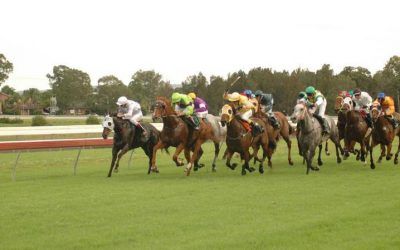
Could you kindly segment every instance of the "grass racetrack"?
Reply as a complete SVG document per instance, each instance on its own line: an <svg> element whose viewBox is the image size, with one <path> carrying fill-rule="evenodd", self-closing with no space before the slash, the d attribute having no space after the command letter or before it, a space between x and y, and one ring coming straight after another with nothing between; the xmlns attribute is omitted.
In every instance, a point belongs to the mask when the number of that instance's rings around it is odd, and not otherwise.
<svg viewBox="0 0 400 250"><path fill-rule="evenodd" d="M273 169L267 169L263 176L256 172L241 177L239 166L234 172L227 168L221 158L217 163L217 173L211 173L212 148L210 143L206 145L202 162L207 166L187 177L183 175L183 169L174 166L170 156L164 153L160 154L158 165L161 173L147 175L147 159L139 148L135 151L132 166L128 169L129 152L122 160L119 173L114 173L112 178L106 178L111 158L111 149L83 150L78 166L77 175L73 177L73 166L78 150L22 153L17 169L16 181L11 181L11 174L17 153L1 153L0 158L0 249L206 249L398 249L400 245L400 168L385 160L373 170L356 161L354 156L337 166L332 144L330 146L331 156L323 156L324 165L319 172L311 172L307 177L295 144L293 152L294 166L289 166L286 157L286 146L282 140L273 158ZM376 161L379 153L376 146L374 153Z"/></svg>

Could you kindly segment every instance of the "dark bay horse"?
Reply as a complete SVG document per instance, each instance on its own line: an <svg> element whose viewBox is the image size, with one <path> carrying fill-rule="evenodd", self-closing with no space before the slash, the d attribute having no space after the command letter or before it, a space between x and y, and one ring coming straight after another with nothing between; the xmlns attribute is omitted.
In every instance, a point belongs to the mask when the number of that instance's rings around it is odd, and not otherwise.
<svg viewBox="0 0 400 250"><path fill-rule="evenodd" d="M367 153L369 149L369 143L370 135L367 135L368 126L362 115L359 111L354 110L350 110L346 112L346 121L344 139L345 143L344 154L344 160L349 156L349 152L357 152L357 160L361 159L365 164L365 158ZM355 143L359 143L361 147L360 151L354 150Z"/></svg>
<svg viewBox="0 0 400 250"><path fill-rule="evenodd" d="M285 141L287 145L288 151L288 159L289 165L293 165L293 162L291 158L291 148L292 142L291 144L290 134L294 133L294 130L290 125L286 117L283 113L279 112L274 112L275 117L280 125L279 129L274 128L270 122L268 115L261 111L260 107L259 110L252 116L254 117L262 119L265 123L267 127L267 132L268 134L270 147L276 148L277 140L278 142L281 136ZM272 163L270 159L269 158L268 164L271 168L272 167ZM257 157L256 153L254 156L254 160L256 161Z"/></svg>
<svg viewBox="0 0 400 250"><path fill-rule="evenodd" d="M329 136L322 136L322 131L321 124L312 117L312 115L304 103L299 103L295 106L293 114L292 113L291 117L292 122L297 122L300 130L298 135L300 147L304 158L307 164L307 169L306 173L308 174L310 169L313 170L319 170L319 168L312 165L312 163L315 153L316 148L319 147L320 148L319 155L319 160L320 162L320 157L322 145L322 142L330 139L334 142L336 149L337 163L341 163L341 159L339 153L340 146L338 132L334 120L329 117L325 117L328 121L330 127L330 131Z"/></svg>
<svg viewBox="0 0 400 250"><path fill-rule="evenodd" d="M151 160L153 153L153 148L156 144L158 140L160 132L153 126L151 124L143 122L142 125L146 130L148 134L145 138L142 134L140 130L130 126L130 121L119 118L115 115L109 116L110 115L105 116L102 124L103 128L102 138L107 139L110 132L114 130L113 146L112 151L112 159L108 177L111 177L113 170L118 173L119 162L123 155L130 150L136 148L141 147L149 159L149 163L148 174L151 170Z"/></svg>
<svg viewBox="0 0 400 250"><path fill-rule="evenodd" d="M226 138L227 150L227 156L226 165L232 170L236 168L237 164L235 163L231 164L230 162L233 154L236 152L240 154L242 160L244 160L244 164L242 166L242 175L246 175L246 170L250 172L254 171L254 168L250 168L249 163L252 156L249 151L249 148L252 147L256 151L260 146L263 151L263 157L260 161L259 170L260 173L264 173L264 168L263 164L266 157L271 157L273 150L269 146L269 142L267 130L267 126L262 119L256 118L250 118L263 127L264 131L260 134L253 137L252 133L247 130L244 125L236 116L236 112L235 107L231 104L227 104L222 107L221 121L222 125L227 127L227 134Z"/></svg>
<svg viewBox="0 0 400 250"><path fill-rule="evenodd" d="M177 166L182 166L183 162L178 157L180 153L184 150L185 157L188 163L188 164L185 170L187 176L189 175L192 167L196 168L200 168L201 166L198 162L203 152L200 146L207 140L213 140L216 148L215 152L216 158L218 154L221 138L215 135L211 124L202 120L200 122L199 130L195 130L188 125L182 118L178 117L172 108L170 100L164 97L158 97L154 106L153 118L162 118L164 126L161 132L159 141L153 150L152 169L155 168L157 150L171 146L176 147L176 150L173 159ZM215 171L215 160L213 166L213 171ZM193 151L192 155L189 154Z"/></svg>
<svg viewBox="0 0 400 250"><path fill-rule="evenodd" d="M381 162L382 158L386 155L386 160L390 160L392 156L391 150L392 148L392 143L396 135L399 137L399 143L397 151L395 155L394 164L398 164L398 157L400 149L400 127L394 128L392 123L387 119L381 111L379 106L374 106L371 111L371 114L374 126L371 134L370 157L370 165L371 169L375 169L375 166L373 158L373 149L377 144L381 144L381 153L377 163ZM384 152L386 147L386 153Z"/></svg>

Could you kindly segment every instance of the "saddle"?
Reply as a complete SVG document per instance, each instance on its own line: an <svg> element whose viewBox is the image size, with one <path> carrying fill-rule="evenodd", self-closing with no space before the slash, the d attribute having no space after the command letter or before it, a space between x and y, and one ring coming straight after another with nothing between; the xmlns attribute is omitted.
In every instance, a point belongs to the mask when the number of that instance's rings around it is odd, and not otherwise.
<svg viewBox="0 0 400 250"><path fill-rule="evenodd" d="M239 119L240 122L246 130L247 132L251 132L252 130L251 125L246 121Z"/></svg>

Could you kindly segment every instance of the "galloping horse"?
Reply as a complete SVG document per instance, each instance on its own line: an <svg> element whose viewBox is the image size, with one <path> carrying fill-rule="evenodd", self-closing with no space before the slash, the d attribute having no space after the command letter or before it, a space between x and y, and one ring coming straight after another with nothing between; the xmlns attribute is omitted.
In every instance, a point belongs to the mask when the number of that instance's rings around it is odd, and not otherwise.
<svg viewBox="0 0 400 250"><path fill-rule="evenodd" d="M271 145L276 143L279 139L280 135L284 139L287 145L288 151L288 159L289 165L293 165L293 162L291 158L291 144L290 136L294 131L294 130L290 125L286 117L283 113L279 112L274 112L276 118L280 125L280 129L274 129L269 123L269 119L268 115L264 113L260 110L260 106L259 105L259 109L254 116L255 117L262 119L268 126L267 125L267 130L270 142L269 142ZM268 165L269 163L270 167L272 164L269 159ZM255 154L255 158L256 160L256 156Z"/></svg>
<svg viewBox="0 0 400 250"><path fill-rule="evenodd" d="M322 129L320 123L313 119L312 115L304 103L299 103L295 106L293 114L292 113L291 117L292 122L298 122L299 130L299 142L302 154L307 163L307 169L306 173L308 174L310 169L316 171L320 169L317 167L313 167L312 164L313 158L315 154L316 147L320 148L318 162L320 165L320 159L322 144L322 142L330 138L334 142L336 149L337 163L341 163L341 159L339 153L339 148L340 148L338 132L335 123L333 119L328 117L327 118L330 128L329 137L325 136L322 136Z"/></svg>
<svg viewBox="0 0 400 250"><path fill-rule="evenodd" d="M147 131L148 134L146 138L141 134L140 130L135 128L136 127L131 127L129 120L124 120L119 118L114 114L111 116L105 116L102 124L103 126L103 130L102 135L103 139L107 139L110 132L114 130L113 146L112 151L112 159L108 177L111 177L114 168L114 172L118 172L119 162L123 155L131 149L141 147L149 159L149 163L148 174L151 170L151 160L153 153L153 148L157 142L159 137L160 132L156 128L150 124L146 123L142 123L142 125Z"/></svg>
<svg viewBox="0 0 400 250"><path fill-rule="evenodd" d="M177 147L173 159L177 166L182 166L183 162L178 157L181 151L184 150L185 155L188 165L185 170L187 176L189 175L192 167L197 168L202 167L197 163L203 152L201 146L204 142L210 139L214 141L215 148L215 156L213 164L213 171L215 171L215 161L218 155L220 143L223 137L219 135L215 135L212 125L208 122L200 121L200 127L198 131L188 127L188 125L181 118L177 116L175 112L172 108L171 103L166 97L158 97L154 106L153 118L162 118L164 126L161 132L159 141L153 150L152 169L157 167L155 166L156 158L156 151L159 149L171 146ZM190 155L190 151L194 151L191 157Z"/></svg>
<svg viewBox="0 0 400 250"><path fill-rule="evenodd" d="M386 160L390 160L392 156L391 150L392 148L392 143L396 135L399 137L399 143L397 151L395 155L394 164L398 164L398 157L400 149L400 127L394 128L392 124L384 115L380 110L380 106L373 106L371 113L372 118L374 126L372 133L372 138L370 148L370 165L371 169L375 169L375 165L373 159L373 149L375 145L380 144L381 146L381 154L377 162L380 163L383 157L386 155ZM385 155L385 145L387 153Z"/></svg>
<svg viewBox="0 0 400 250"><path fill-rule="evenodd" d="M369 148L369 141L370 135L366 136L367 130L368 130L368 126L366 122L362 116L361 112L354 110L350 110L346 112L346 121L344 139L345 143L344 154L344 160L349 156L349 152L357 152L357 156L356 158L358 161L361 157L361 161L365 162L365 157ZM360 151L354 150L354 146L357 141L361 147Z"/></svg>
<svg viewBox="0 0 400 250"><path fill-rule="evenodd" d="M249 162L252 157L249 152L249 148L252 147L256 151L261 146L263 150L263 157L260 161L259 170L260 173L264 173L264 169L263 164L267 156L270 159L273 150L269 148L269 143L267 131L267 127L263 120L256 118L250 118L256 122L263 127L263 132L253 137L252 133L248 131L243 123L236 118L236 111L235 107L231 104L227 104L222 107L221 122L223 126L227 125L227 134L226 138L227 150L227 156L226 165L232 170L236 168L237 164L235 163L231 164L230 162L233 154L236 152L240 154L241 159L245 161L242 167L242 175L245 175L247 169L250 172L254 171L254 168L249 168Z"/></svg>

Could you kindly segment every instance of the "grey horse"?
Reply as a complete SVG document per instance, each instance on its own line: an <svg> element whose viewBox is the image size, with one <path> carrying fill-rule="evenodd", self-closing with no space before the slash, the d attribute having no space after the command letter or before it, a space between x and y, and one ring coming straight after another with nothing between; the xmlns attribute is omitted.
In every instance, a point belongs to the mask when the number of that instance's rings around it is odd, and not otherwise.
<svg viewBox="0 0 400 250"><path fill-rule="evenodd" d="M210 123L213 130L214 136L213 142L214 144L215 151L214 158L212 164L212 170L216 172L216 161L218 157L219 152L223 142L226 140L227 128L226 126L224 127L223 128L220 122L221 118L213 115L211 114L207 114L205 121L206 122Z"/></svg>
<svg viewBox="0 0 400 250"><path fill-rule="evenodd" d="M312 163L316 148L319 147L319 151L318 164L322 166L322 162L320 159L321 151L322 147L322 143L330 139L332 140L335 145L336 149L337 163L341 163L341 159L339 153L339 148L342 151L341 147L339 143L339 135L338 130L335 123L333 119L329 117L325 117L327 118L330 129L329 135L322 136L322 128L319 122L315 119L312 116L308 109L304 103L298 103L295 107L292 115L291 116L291 122L299 122L299 144L305 160L307 164L307 169L306 173L308 174L310 169L313 170L318 171L320 167L313 167Z"/></svg>

